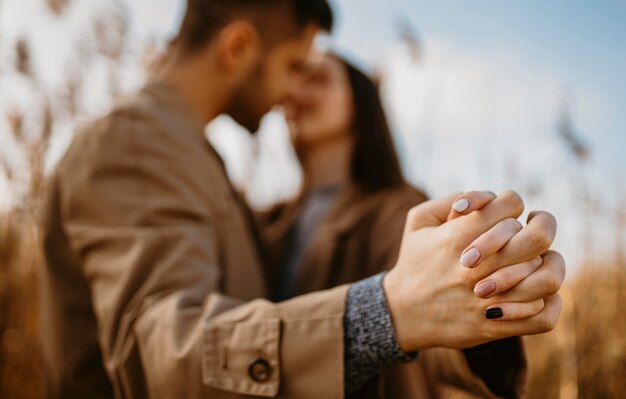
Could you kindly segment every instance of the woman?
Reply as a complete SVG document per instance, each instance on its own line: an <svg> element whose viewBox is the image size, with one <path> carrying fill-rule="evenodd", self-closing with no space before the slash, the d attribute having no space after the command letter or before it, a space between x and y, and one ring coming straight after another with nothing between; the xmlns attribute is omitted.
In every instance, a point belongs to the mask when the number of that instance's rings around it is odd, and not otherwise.
<svg viewBox="0 0 626 399"><path fill-rule="evenodd" d="M393 266L399 249L405 217L409 209L427 198L423 193L407 184L404 180L375 83L364 74L340 57L330 54L319 54L306 66L301 83L295 91L293 102L285 107L294 147L302 166L304 177L303 189L293 202L278 205L259 217L268 250L269 278L274 300L284 300L294 296L351 282L373 275ZM354 397L422 398L439 397L516 397L522 393L525 377L525 361L520 339L515 338L494 344L488 348L462 351L436 348L422 351L417 362L390 368L380 378L369 381Z"/></svg>

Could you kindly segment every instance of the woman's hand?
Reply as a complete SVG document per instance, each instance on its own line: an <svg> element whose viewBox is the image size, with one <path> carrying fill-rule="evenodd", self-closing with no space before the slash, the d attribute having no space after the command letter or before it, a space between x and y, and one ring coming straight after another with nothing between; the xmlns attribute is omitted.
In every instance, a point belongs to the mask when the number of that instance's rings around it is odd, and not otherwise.
<svg viewBox="0 0 626 399"><path fill-rule="evenodd" d="M488 192L472 192L427 202L411 210L408 216L398 262L385 278L384 285L397 336L402 348L409 351L435 346L463 348L510 336L540 333L551 330L559 318L561 303L557 293L564 278L565 264L562 257L556 252L547 252L556 234L556 221L546 212L532 213L527 226L523 228L517 220L524 208L522 200L516 193L508 191L498 196Z"/></svg>

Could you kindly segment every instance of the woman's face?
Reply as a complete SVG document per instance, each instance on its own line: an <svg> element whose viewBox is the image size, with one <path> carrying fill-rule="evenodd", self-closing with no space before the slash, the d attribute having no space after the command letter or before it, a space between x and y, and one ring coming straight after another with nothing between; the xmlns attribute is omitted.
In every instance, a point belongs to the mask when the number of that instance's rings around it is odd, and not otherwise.
<svg viewBox="0 0 626 399"><path fill-rule="evenodd" d="M317 54L309 58L305 66L300 83L294 91L291 103L286 106L286 115L291 131L292 139L299 149L305 149L351 134L350 130L353 117L352 91L345 66L339 61L331 56L322 54Z"/></svg>

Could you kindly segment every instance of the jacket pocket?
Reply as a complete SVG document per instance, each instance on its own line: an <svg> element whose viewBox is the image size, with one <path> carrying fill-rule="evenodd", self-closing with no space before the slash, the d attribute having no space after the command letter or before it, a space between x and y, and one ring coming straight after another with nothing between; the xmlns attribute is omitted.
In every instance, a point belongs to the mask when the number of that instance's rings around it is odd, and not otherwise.
<svg viewBox="0 0 626 399"><path fill-rule="evenodd" d="M277 395L280 387L280 356L279 352L280 336L280 318L271 318L256 322L244 322L213 325L208 325L203 332L202 349L202 364L203 382L209 386L231 392L249 395L272 397Z"/></svg>

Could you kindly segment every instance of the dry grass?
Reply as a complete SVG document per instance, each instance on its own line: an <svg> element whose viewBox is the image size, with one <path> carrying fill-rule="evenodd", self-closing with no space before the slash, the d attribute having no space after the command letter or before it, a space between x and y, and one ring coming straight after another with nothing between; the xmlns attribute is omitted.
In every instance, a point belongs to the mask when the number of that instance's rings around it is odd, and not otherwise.
<svg viewBox="0 0 626 399"><path fill-rule="evenodd" d="M67 81L60 88L48 90L32 67L33 47L28 36L12 39L5 47L14 53L14 65L3 68L2 72L23 85L22 92L32 95L32 105L26 108L14 104L0 111L0 118L6 118L9 136L13 145L0 150L0 175L9 185L19 207L10 214L0 216L0 398L37 398L45 395L42 380L41 356L39 351L38 278L37 273L42 264L36 218L44 187L44 167L50 144L59 132L58 126L80 119L86 112L82 103L85 96L83 84L89 77L89 65L96 61L106 65L107 77L106 85L112 102L122 92L122 62L129 50L128 42L129 18L126 9L120 1L114 0L93 17L92 32L83 32L74 57L68 60L71 70L67 75ZM61 18L71 4L72 0L47 0L46 4L50 13L49 18ZM5 155L9 152L16 152L23 162L11 162Z"/></svg>
<svg viewBox="0 0 626 399"><path fill-rule="evenodd" d="M529 338L531 370L529 398L623 398L626 392L626 315L622 311L626 303L626 264L622 261L618 261L613 264L588 264L563 291L564 309L562 319L553 333Z"/></svg>
<svg viewBox="0 0 626 399"><path fill-rule="evenodd" d="M30 217L16 214L0 219L0 274L2 283L0 289L0 398L34 398L43 397L42 371L39 344L39 329L37 271L41 263L41 259L35 225Z"/></svg>

